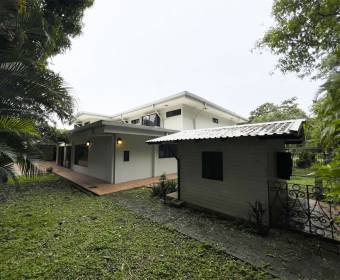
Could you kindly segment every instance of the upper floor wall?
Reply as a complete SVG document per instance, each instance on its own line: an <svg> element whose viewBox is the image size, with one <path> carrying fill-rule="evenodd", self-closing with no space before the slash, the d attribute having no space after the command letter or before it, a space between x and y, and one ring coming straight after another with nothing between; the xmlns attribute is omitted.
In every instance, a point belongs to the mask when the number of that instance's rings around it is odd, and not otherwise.
<svg viewBox="0 0 340 280"><path fill-rule="evenodd" d="M121 122L138 125L154 126L174 130L181 130L205 128L231 125L240 123L246 121L246 119L219 106L188 92L184 92L153 103L113 116L94 114L92 115L88 113L78 115L77 122L78 125L85 125L100 120L108 120Z"/></svg>

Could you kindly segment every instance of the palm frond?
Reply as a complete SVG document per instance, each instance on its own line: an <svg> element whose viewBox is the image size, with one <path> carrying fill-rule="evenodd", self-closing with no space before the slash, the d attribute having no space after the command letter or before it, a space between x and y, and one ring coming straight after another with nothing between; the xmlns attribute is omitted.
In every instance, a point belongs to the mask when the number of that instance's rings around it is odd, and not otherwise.
<svg viewBox="0 0 340 280"><path fill-rule="evenodd" d="M17 164L20 169L21 173L25 176L30 177L34 177L41 174L42 172L33 164L33 160L26 157L18 157Z"/></svg>
<svg viewBox="0 0 340 280"><path fill-rule="evenodd" d="M7 159L8 161L15 162L17 158L15 151L10 147L4 143L0 143L0 164L1 166L1 161L4 161L4 159Z"/></svg>
<svg viewBox="0 0 340 280"><path fill-rule="evenodd" d="M16 181L16 177L13 171L9 168L4 167L0 166L0 184L6 183L7 182L9 178L11 178L15 181Z"/></svg>
<svg viewBox="0 0 340 280"><path fill-rule="evenodd" d="M9 132L17 134L24 134L32 136L37 136L40 134L35 126L35 125L31 120L27 120L16 117L8 116L0 116L0 132Z"/></svg>

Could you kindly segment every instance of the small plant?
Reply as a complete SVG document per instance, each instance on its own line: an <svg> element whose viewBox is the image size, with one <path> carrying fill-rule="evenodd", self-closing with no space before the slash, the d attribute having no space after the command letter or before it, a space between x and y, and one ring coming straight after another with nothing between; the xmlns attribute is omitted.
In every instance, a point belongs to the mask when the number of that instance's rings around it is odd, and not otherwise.
<svg viewBox="0 0 340 280"><path fill-rule="evenodd" d="M159 180L160 190L160 196L164 201L164 203L166 199L167 189L166 191L167 187L167 186L166 182L167 178L165 173L164 173L160 176Z"/></svg>
<svg viewBox="0 0 340 280"><path fill-rule="evenodd" d="M264 220L266 211L260 201L255 201L255 203L254 204L250 204L251 210L249 214L250 218L250 222L254 223L257 233L262 236L266 236L268 234L269 230L268 226L264 223Z"/></svg>
<svg viewBox="0 0 340 280"><path fill-rule="evenodd" d="M165 174L162 174L159 179L159 183L154 184L151 186L152 190L152 192L151 196L157 196L164 200L165 203L166 201L166 195L169 193L177 191L177 180L167 180L167 178Z"/></svg>
<svg viewBox="0 0 340 280"><path fill-rule="evenodd" d="M152 184L151 187L152 191L151 196L159 196L160 192L160 186L157 182L156 184Z"/></svg>

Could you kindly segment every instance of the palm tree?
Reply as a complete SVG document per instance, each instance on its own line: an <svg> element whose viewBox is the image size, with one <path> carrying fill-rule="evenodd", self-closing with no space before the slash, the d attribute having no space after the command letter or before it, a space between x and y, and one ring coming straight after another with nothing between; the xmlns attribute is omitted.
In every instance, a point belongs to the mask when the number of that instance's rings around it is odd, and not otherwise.
<svg viewBox="0 0 340 280"><path fill-rule="evenodd" d="M34 137L40 136L33 122L29 120L24 120L17 117L7 116L0 116L0 183L8 182L7 181L9 177L15 179L16 177L13 171L14 164L17 164L20 168L22 173L27 176L33 176L38 173L38 171L31 162L32 156L32 150L29 141Z"/></svg>

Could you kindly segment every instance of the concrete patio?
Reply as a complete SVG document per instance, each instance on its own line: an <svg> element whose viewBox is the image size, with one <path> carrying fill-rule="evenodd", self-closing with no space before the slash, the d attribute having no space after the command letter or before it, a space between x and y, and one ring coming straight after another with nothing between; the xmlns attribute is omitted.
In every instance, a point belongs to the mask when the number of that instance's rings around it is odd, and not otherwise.
<svg viewBox="0 0 340 280"><path fill-rule="evenodd" d="M60 176L76 184L86 190L96 195L100 196L109 194L117 192L141 187L153 184L159 182L159 177L153 177L142 179L130 181L122 183L115 184L111 184L102 180L76 172L70 169L59 166L54 162L40 161L35 162L35 166L42 171L45 172L47 168L52 167L55 174ZM167 177L169 179L177 179L177 174L175 173L173 174L168 174Z"/></svg>

